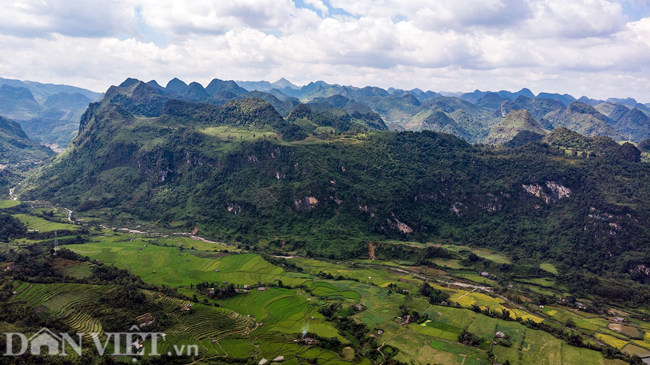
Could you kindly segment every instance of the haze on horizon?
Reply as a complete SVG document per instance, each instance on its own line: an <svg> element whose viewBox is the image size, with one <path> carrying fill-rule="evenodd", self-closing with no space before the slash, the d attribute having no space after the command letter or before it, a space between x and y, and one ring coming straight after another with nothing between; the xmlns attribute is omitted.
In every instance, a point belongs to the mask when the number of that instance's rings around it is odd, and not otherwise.
<svg viewBox="0 0 650 365"><path fill-rule="evenodd" d="M227 1L117 0L113 1L29 0L18 1L0 0L0 77L75 85L100 92L128 77L165 83L173 77L206 84L213 78L256 81L263 80L274 81L283 77L298 85L318 80L345 85L390 87L439 91L516 90L526 87L536 92L555 92L595 98L632 97L643 103L650 101L650 5L644 0L442 0L433 2L424 0L251 0Z"/></svg>

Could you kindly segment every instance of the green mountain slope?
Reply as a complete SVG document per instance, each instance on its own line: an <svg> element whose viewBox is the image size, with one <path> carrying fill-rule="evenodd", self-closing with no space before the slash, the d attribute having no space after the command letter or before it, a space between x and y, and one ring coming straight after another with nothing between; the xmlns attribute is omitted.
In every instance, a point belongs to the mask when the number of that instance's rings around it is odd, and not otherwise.
<svg viewBox="0 0 650 365"><path fill-rule="evenodd" d="M511 110L505 118L498 124L491 128L490 132L484 142L488 144L502 144L511 140L519 133L523 131L527 131L542 135L546 134L546 131L542 127L527 110Z"/></svg>
<svg viewBox="0 0 650 365"><path fill-rule="evenodd" d="M35 167L40 165L55 154L50 148L41 145L29 139L18 123L0 116L0 197L6 198L9 194L9 189L16 186L25 176L29 171Z"/></svg>
<svg viewBox="0 0 650 365"><path fill-rule="evenodd" d="M586 152L591 155L592 154L604 156L611 152L615 154L619 147L619 143L608 137L599 136L593 137L586 137L572 130L562 127L558 127L550 133L544 138L544 141L549 144L564 149L570 149L577 152Z"/></svg>
<svg viewBox="0 0 650 365"><path fill-rule="evenodd" d="M489 132L488 126L495 125L501 119L491 114L494 113L488 109L481 107L459 98L449 97L439 97L432 99L428 99L422 102L417 114L413 115L404 125L412 130L418 130L423 128L423 122L437 112L443 112L455 122L458 126L448 130L453 134L466 140L473 143L482 141ZM453 132L456 127L457 132Z"/></svg>
<svg viewBox="0 0 650 365"><path fill-rule="evenodd" d="M37 142L51 146L57 150L63 150L74 136L78 129L80 117L86 109L91 101L97 98L100 94L87 90L64 85L43 84L34 82L4 79L0 78L0 114L18 122L30 138Z"/></svg>
<svg viewBox="0 0 650 365"><path fill-rule="evenodd" d="M4 84L0 86L0 114L13 119L29 119L37 117L41 112L46 111L44 107L37 103L32 94L27 88L21 87L14 87Z"/></svg>
<svg viewBox="0 0 650 365"><path fill-rule="evenodd" d="M0 164L4 165L13 164L22 164L39 163L45 161L54 154L52 150L29 139L18 123L0 116Z"/></svg>
<svg viewBox="0 0 650 365"><path fill-rule="evenodd" d="M299 105L286 121L268 104L256 99L234 100L221 107L174 100L165 102L159 117L144 117L150 110L137 105L144 93L134 93L137 83L115 91L100 103L92 104L82 120L80 132L68 149L20 186L21 199L49 200L116 225L142 220L178 230L198 228L208 236L249 244L280 242L303 254L309 252L336 257L357 257L367 254L367 242L384 239L439 240L493 248L532 262L551 260L568 269L581 271L587 265L596 273L624 274L641 261L646 262L650 222L650 165L639 162L633 145L619 146L607 137L609 151L581 157L568 156L563 145L534 142L515 148L475 147L454 136L427 131L397 133L353 128L343 132L344 121L331 113L314 112L306 105ZM513 112L512 125L539 128L525 112ZM551 135L557 140L565 140L574 133L562 128ZM342 108L338 117L348 115ZM326 134L320 128L333 128Z"/></svg>
<svg viewBox="0 0 650 365"><path fill-rule="evenodd" d="M462 110L457 110L448 115L439 110L432 111L428 110L418 115L424 117L420 130L427 130L455 135L469 142L476 142L482 140L487 135L487 128L483 127L481 123L472 118L473 117Z"/></svg>
<svg viewBox="0 0 650 365"><path fill-rule="evenodd" d="M607 136L616 140L620 140L624 139L622 134L609 124L607 117L600 113L592 106L577 101L573 101L558 117L549 118L549 122L555 127L564 127L575 131L586 136Z"/></svg>
<svg viewBox="0 0 650 365"><path fill-rule="evenodd" d="M553 129L553 126L549 120L554 118L564 111L565 107L561 102L557 100L538 98L530 98L523 96L519 96L515 100L505 102L501 105L499 107L495 113L495 116L504 117L512 110L527 110L535 119L539 121L542 126L547 129Z"/></svg>

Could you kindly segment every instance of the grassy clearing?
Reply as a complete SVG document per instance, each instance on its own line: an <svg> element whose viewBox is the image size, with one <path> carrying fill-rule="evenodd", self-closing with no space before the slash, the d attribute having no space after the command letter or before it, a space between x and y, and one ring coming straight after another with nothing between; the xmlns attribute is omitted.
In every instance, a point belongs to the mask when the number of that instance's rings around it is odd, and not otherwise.
<svg viewBox="0 0 650 365"><path fill-rule="evenodd" d="M537 285L543 287L549 288L553 288L557 287L557 285L554 279L548 278L535 278L533 279L517 280L517 282L521 282L526 283Z"/></svg>
<svg viewBox="0 0 650 365"><path fill-rule="evenodd" d="M472 252L478 256L496 263L511 264L512 262L509 257L504 255L492 252L488 249L482 248L472 248L464 246L446 244L441 246L448 250L453 252L468 251Z"/></svg>
<svg viewBox="0 0 650 365"><path fill-rule="evenodd" d="M46 220L42 218L28 215L24 214L16 214L12 216L17 218L30 229L41 232L47 232L57 230L76 230L81 227L76 225L71 224L52 222Z"/></svg>
<svg viewBox="0 0 650 365"><path fill-rule="evenodd" d="M453 269L461 269L465 268L460 262L460 260L454 259L447 259L437 258L433 260L432 260L437 266Z"/></svg>
<svg viewBox="0 0 650 365"><path fill-rule="evenodd" d="M90 276L92 273L92 267L96 265L89 262L84 262L78 261L59 258L55 258L53 262L52 267L56 270L60 270L65 276L69 276L80 279Z"/></svg>
<svg viewBox="0 0 650 365"><path fill-rule="evenodd" d="M270 138L274 139L280 139L280 137L276 132L259 130L260 129L251 130L244 128L222 126L220 127L211 127L201 130L201 132L207 135L216 137L223 141L232 143L251 142L261 139L266 139Z"/></svg>
<svg viewBox="0 0 650 365"><path fill-rule="evenodd" d="M541 263L539 267L543 270L544 270L555 275L559 274L557 269L553 264L549 263Z"/></svg>
<svg viewBox="0 0 650 365"><path fill-rule="evenodd" d="M21 202L16 200L0 200L0 209L5 209L17 206L21 204Z"/></svg>

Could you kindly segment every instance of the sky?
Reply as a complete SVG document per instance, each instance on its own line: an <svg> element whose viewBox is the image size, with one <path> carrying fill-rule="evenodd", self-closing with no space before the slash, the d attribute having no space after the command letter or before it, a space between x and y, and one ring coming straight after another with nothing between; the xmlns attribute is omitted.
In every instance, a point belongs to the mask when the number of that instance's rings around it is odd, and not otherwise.
<svg viewBox="0 0 650 365"><path fill-rule="evenodd" d="M610 97L633 97L644 104L650 101L650 0L181 0L0 0L0 77L79 86L101 92L129 77L147 81L154 79L164 86L173 77L206 85L212 79L257 81L262 80L274 81L283 77L298 85L319 80L344 85L459 92L531 89L534 93L553 92L603 99Z"/></svg>

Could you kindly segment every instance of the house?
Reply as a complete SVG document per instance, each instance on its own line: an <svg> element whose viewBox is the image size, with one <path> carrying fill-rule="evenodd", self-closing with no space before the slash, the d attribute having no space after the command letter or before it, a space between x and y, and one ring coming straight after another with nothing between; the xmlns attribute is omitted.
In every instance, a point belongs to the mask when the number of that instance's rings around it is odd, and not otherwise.
<svg viewBox="0 0 650 365"><path fill-rule="evenodd" d="M625 318L621 317L615 317L614 320L615 322L620 323L625 323L628 321Z"/></svg>
<svg viewBox="0 0 650 365"><path fill-rule="evenodd" d="M259 286L258 291L265 291L268 289L265 287L260 287Z"/></svg>
<svg viewBox="0 0 650 365"><path fill-rule="evenodd" d="M250 287L251 286L247 285L242 286L245 288L243 289L250 289Z"/></svg>
<svg viewBox="0 0 650 365"><path fill-rule="evenodd" d="M481 271L480 276L484 277L488 277L491 275L487 272L482 272Z"/></svg>
<svg viewBox="0 0 650 365"><path fill-rule="evenodd" d="M405 325L409 325L407 324L411 323L411 317L410 315L406 315L405 320L400 324L404 326Z"/></svg>
<svg viewBox="0 0 650 365"><path fill-rule="evenodd" d="M354 306L355 310L357 311L361 311L363 310L363 306L360 304L358 304Z"/></svg>
<svg viewBox="0 0 650 365"><path fill-rule="evenodd" d="M502 332L498 331L500 332L496 332L496 337L499 338L505 338L505 334L506 333Z"/></svg>
<svg viewBox="0 0 650 365"><path fill-rule="evenodd" d="M580 302L575 302L576 306L580 309L582 310L586 309L586 305L584 303Z"/></svg>
<svg viewBox="0 0 650 365"><path fill-rule="evenodd" d="M307 337L305 339L304 337L304 342L309 345L313 344L314 340L313 338Z"/></svg>

